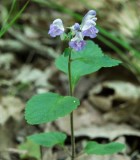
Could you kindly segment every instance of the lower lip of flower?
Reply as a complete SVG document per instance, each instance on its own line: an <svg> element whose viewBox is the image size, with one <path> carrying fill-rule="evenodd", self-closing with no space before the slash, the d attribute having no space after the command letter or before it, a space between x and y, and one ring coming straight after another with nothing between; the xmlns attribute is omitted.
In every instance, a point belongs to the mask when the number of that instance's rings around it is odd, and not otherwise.
<svg viewBox="0 0 140 160"><path fill-rule="evenodd" d="M63 31L56 26L52 26L49 31L48 34L50 34L50 36L55 37L60 35L65 31Z"/></svg>
<svg viewBox="0 0 140 160"><path fill-rule="evenodd" d="M71 41L69 42L69 46L77 51L81 51L84 47L86 44L87 43L83 40L79 41Z"/></svg>

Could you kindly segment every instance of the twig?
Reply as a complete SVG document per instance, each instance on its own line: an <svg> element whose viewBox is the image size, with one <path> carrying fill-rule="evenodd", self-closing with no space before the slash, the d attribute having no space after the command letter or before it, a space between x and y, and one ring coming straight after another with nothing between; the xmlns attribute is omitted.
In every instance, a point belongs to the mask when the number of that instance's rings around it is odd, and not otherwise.
<svg viewBox="0 0 140 160"><path fill-rule="evenodd" d="M13 148L6 148L8 149L0 150L0 152L7 152L21 154L25 154L29 151L25 150L21 150Z"/></svg>

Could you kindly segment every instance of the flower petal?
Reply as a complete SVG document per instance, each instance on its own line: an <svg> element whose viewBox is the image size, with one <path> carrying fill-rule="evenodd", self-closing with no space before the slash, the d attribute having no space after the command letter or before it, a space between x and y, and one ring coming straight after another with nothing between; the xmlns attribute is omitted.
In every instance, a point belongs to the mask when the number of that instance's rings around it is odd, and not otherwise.
<svg viewBox="0 0 140 160"><path fill-rule="evenodd" d="M85 29L82 33L82 35L87 37L94 38L97 36L98 31L99 30L95 28L97 27L92 26L86 30Z"/></svg>
<svg viewBox="0 0 140 160"><path fill-rule="evenodd" d="M88 11L86 15L84 17L82 21L82 26L87 20L91 20L96 21L97 20L96 15L96 11L95 10L91 10L89 11Z"/></svg>
<svg viewBox="0 0 140 160"><path fill-rule="evenodd" d="M56 19L56 21L55 19L51 25L50 24L50 29L48 33L51 37L55 37L60 35L64 33L64 28L63 23L61 19Z"/></svg>
<svg viewBox="0 0 140 160"><path fill-rule="evenodd" d="M83 50L84 46L85 48L86 42L83 40L79 40L81 41L76 40L78 41L70 41L69 44L70 47L77 51L79 51Z"/></svg>
<svg viewBox="0 0 140 160"><path fill-rule="evenodd" d="M98 35L96 35L98 32L98 30L95 26L96 23L95 22L91 20L87 20L84 24L82 28L82 33L83 37L88 36L86 37L94 38Z"/></svg>

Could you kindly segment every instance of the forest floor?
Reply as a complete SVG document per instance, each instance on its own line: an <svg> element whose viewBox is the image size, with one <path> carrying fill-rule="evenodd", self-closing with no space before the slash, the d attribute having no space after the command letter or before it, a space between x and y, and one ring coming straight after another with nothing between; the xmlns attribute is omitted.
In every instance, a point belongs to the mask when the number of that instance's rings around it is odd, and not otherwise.
<svg viewBox="0 0 140 160"><path fill-rule="evenodd" d="M44 5L35 2L29 4L22 15L0 40L0 160L28 160L37 159L37 154L33 158L28 151L31 146L26 143L26 137L30 134L49 131L58 131L65 132L68 136L66 143L67 148L70 149L70 123L69 116L59 119L54 122L46 124L32 126L27 124L24 118L24 111L27 100L33 95L50 91L59 93L63 95L68 95L68 77L56 69L54 62L57 57L63 53L64 48L67 44L61 42L58 38L54 39L48 36L49 26L54 19L61 17L66 25L68 26L74 23L75 19L70 15ZM140 160L140 81L136 74L126 66L125 63L113 68L106 69L104 68L97 72L80 79L74 95L79 98L81 102L80 106L74 113L74 126L75 132L77 153L79 153L85 144L87 140L94 140L101 143L113 141L124 143L126 145L126 149L121 153L110 156L98 156L80 157L79 160ZM69 159L62 149L54 148L50 149L42 148L42 160L64 160ZM58 2L63 6L69 7L73 12L83 15L88 11L81 5L69 3L68 5L65 0L63 0ZM116 27L112 26L116 19L114 17L114 22L107 20L110 12L104 11L106 14L106 24L102 16L99 19L99 25L108 30L112 30ZM97 38L94 43L98 43L105 53L122 60L112 49L106 46L104 42ZM124 30L123 26L117 26L119 34L124 33L124 37L131 36L128 31ZM25 145L26 144L27 150L26 155L20 148L20 146ZM98 8L103 7L100 3L96 3ZM128 57L130 53L123 51ZM135 45L139 50L139 44ZM120 2L114 2L115 5Z"/></svg>

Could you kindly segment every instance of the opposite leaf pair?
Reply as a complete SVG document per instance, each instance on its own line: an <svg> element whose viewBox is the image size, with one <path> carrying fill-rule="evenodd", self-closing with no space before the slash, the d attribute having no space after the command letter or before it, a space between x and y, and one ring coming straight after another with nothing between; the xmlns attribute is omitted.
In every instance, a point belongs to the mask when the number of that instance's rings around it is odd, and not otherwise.
<svg viewBox="0 0 140 160"><path fill-rule="evenodd" d="M92 141L88 142L84 149L84 153L91 155L90 154L100 155L113 154L117 152L122 151L123 148L124 150L124 145L116 142L112 142L107 144L100 144L96 142ZM67 137L64 133L58 132L48 132L50 133L46 133L36 134L28 137L28 138L33 141L40 145L44 146L45 147L52 147L56 145L60 145L60 146L64 145L64 143Z"/></svg>

